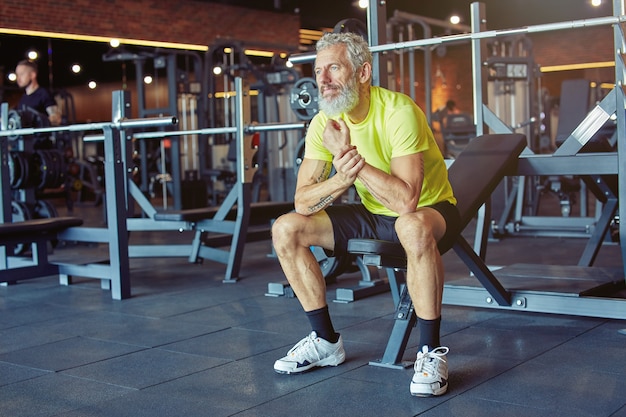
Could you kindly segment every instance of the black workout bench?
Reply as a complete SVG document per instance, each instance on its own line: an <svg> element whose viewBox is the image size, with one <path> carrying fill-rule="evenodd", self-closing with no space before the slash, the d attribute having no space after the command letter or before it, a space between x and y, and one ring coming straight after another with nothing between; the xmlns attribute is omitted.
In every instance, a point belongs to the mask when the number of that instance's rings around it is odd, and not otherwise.
<svg viewBox="0 0 626 417"><path fill-rule="evenodd" d="M461 217L461 231L468 225L488 199L505 176L516 174L518 157L526 146L526 137L520 134L496 134L486 135L471 139L449 168L448 175L457 200L457 204ZM384 241L368 239L350 239L348 246L349 252L362 256L364 264L386 269L396 307L395 322L382 359L369 364L393 368L404 368L410 364L401 362L412 329L416 323L416 317L411 300L405 285L403 273L406 269L406 256L401 244ZM484 261L474 250L460 233L453 247L456 253L466 264L475 276L488 291L496 302L501 305L510 305L511 297L489 270ZM483 232L483 238L488 237Z"/></svg>
<svg viewBox="0 0 626 417"><path fill-rule="evenodd" d="M74 217L52 217L54 218L33 219L20 222L0 224L0 248L3 252L0 256L2 264L0 271L0 282L10 282L59 274L59 266L48 261L48 242L56 239L59 233L69 228L83 225L82 219ZM31 259L11 256L15 245L31 244Z"/></svg>

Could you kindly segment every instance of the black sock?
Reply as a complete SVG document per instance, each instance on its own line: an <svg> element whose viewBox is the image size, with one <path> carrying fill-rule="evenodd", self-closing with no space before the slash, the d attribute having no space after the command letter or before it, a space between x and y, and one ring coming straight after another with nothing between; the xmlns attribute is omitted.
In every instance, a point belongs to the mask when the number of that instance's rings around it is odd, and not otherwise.
<svg viewBox="0 0 626 417"><path fill-rule="evenodd" d="M440 329L441 317L433 320L428 320L422 319L418 317L418 322L420 333L420 351L422 346L428 346L428 352L440 346Z"/></svg>
<svg viewBox="0 0 626 417"><path fill-rule="evenodd" d="M332 343L336 343L340 335L335 332L329 313L328 306L324 307L313 311L305 312L308 318L312 329L319 337Z"/></svg>

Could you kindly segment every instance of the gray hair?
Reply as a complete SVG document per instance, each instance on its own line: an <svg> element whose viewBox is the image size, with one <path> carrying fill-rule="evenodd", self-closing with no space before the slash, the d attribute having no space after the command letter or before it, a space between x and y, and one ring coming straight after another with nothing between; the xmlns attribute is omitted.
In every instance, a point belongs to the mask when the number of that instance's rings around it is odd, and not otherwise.
<svg viewBox="0 0 626 417"><path fill-rule="evenodd" d="M368 44L362 36L351 32L345 32L343 33L326 33L316 42L316 51L320 51L339 44L345 44L348 55L348 58L352 65L354 71L367 62L371 64L373 59Z"/></svg>

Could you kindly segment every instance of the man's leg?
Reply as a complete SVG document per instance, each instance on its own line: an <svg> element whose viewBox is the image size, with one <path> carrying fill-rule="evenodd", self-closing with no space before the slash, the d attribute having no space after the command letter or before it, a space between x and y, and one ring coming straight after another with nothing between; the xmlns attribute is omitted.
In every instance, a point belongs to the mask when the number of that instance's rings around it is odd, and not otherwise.
<svg viewBox="0 0 626 417"><path fill-rule="evenodd" d="M284 273L308 317L313 330L311 334L303 339L288 352L287 356L276 361L274 368L278 373L296 373L303 372L317 366L338 365L346 359L341 338L334 330L328 311L326 299L326 284L318 262L310 249L311 245L330 249L334 248L334 242L332 224L326 213L322 212L312 216L305 216L295 213L289 213L278 218L272 228L273 245Z"/></svg>
<svg viewBox="0 0 626 417"><path fill-rule="evenodd" d="M411 394L418 396L440 395L446 392L448 383L448 372L446 358L447 348L440 347L440 332L441 310L444 278L443 263L437 245L438 240L443 237L446 227L445 219L439 212L431 208L423 208L414 213L402 216L396 221L396 229L399 239L407 254L407 287L415 308L420 330L420 347L415 365L415 374L412 380L410 388Z"/></svg>

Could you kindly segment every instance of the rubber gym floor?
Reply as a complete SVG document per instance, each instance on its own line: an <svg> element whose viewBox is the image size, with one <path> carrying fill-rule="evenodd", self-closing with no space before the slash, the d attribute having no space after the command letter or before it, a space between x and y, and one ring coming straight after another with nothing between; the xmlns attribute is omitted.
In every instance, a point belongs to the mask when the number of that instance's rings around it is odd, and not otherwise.
<svg viewBox="0 0 626 417"><path fill-rule="evenodd" d="M275 374L272 363L310 331L297 299L265 296L268 283L285 279L276 260L270 256L270 241L247 243L239 282L225 285L220 279L226 267L216 263L190 264L183 258L131 260L132 298L121 301L112 300L109 292L100 289L100 281L77 278L72 286L59 286L57 278L43 278L0 287L0 416L116 416L212 416L361 416L508 416L581 416L626 416L626 336L619 331L626 328L626 321L563 315L505 311L444 305L441 342L449 348L450 386L447 394L434 398L412 398L408 391L413 369L395 370L369 366L368 362L381 357L393 323L394 306L389 292L345 304L332 303L336 288L357 285L359 273L346 273L328 288L329 307L344 340L348 358L344 364L294 376ZM487 261L494 266L518 262L575 265L585 243L583 239L512 237L489 243ZM62 242L53 252L56 259L96 259L106 255L106 247ZM191 242L192 235L173 232L132 232L131 243ZM445 254L446 280L468 276L467 270L453 252ZM596 266L622 266L618 245L606 245L600 252ZM101 207L76 207L74 215L85 218L85 225L98 225L103 217ZM413 330L404 359L414 360L418 341ZM471 239L471 226L464 233Z"/></svg>

